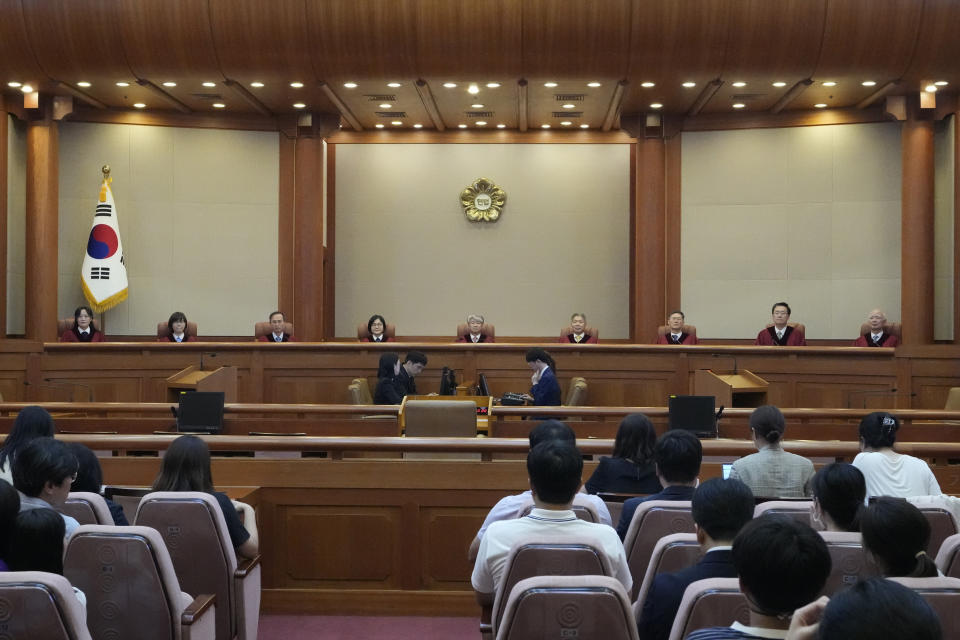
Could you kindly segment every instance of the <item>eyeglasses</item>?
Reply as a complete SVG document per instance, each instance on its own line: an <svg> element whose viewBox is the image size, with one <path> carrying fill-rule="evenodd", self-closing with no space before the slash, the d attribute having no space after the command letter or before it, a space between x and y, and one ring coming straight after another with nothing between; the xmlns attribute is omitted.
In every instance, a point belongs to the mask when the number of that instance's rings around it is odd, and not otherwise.
<svg viewBox="0 0 960 640"><path fill-rule="evenodd" d="M78 472L76 470L70 477L71 483L75 482L76 481L78 476Z"/></svg>

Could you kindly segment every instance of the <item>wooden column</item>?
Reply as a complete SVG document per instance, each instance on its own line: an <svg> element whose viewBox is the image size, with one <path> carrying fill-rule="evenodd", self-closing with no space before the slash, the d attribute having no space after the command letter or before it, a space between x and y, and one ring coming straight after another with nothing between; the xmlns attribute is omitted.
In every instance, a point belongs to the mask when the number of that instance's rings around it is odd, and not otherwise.
<svg viewBox="0 0 960 640"><path fill-rule="evenodd" d="M293 301L292 316L298 338L303 341L321 341L323 333L323 171L323 139L317 135L302 135L297 138L294 154L293 245L294 254L293 275Z"/></svg>
<svg viewBox="0 0 960 640"><path fill-rule="evenodd" d="M8 196L9 192L8 177L8 130L9 122L4 95L0 92L0 339L4 339L7 334L7 316L6 312L7 304L7 242Z"/></svg>
<svg viewBox="0 0 960 640"><path fill-rule="evenodd" d="M25 258L26 262L25 295L26 338L31 340L56 341L56 322L58 315L58 124L52 117L52 109L48 104L42 118L29 121L27 135Z"/></svg>
<svg viewBox="0 0 960 640"><path fill-rule="evenodd" d="M919 109L909 100L907 118L903 122L901 145L902 157L901 251L901 312L903 341L910 345L933 343L934 331L934 122L930 119L920 119Z"/></svg>
<svg viewBox="0 0 960 640"><path fill-rule="evenodd" d="M960 108L954 112L954 138L953 143L954 165L954 179L953 183L954 193L953 203L954 211L954 231L953 242L954 252L953 261L954 265L953 274L953 287L954 295L953 307L954 311L953 326L953 344L960 344L960 293L957 292L960 285Z"/></svg>
<svg viewBox="0 0 960 640"><path fill-rule="evenodd" d="M633 239L634 269L632 280L634 295L633 299L631 339L638 343L653 343L656 339L656 328L663 323L666 311L665 235L666 231L666 162L665 141L661 138L646 138L641 135L637 139L636 157L634 231Z"/></svg>

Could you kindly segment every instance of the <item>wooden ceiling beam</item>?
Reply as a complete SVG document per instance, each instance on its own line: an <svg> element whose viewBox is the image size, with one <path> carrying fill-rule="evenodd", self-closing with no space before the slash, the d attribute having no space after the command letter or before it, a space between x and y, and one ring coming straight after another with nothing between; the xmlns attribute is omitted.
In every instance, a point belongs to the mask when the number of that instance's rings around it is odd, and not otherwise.
<svg viewBox="0 0 960 640"><path fill-rule="evenodd" d="M344 120L348 122L355 131L363 131L363 127L349 108L336 94L332 89L329 84L325 82L320 82L320 88L328 98L337 108Z"/></svg>
<svg viewBox="0 0 960 640"><path fill-rule="evenodd" d="M611 130L616 119L620 111L621 106L625 93L625 89L628 83L624 78L617 83L614 89L601 129L602 131L607 132Z"/></svg>
<svg viewBox="0 0 960 640"><path fill-rule="evenodd" d="M421 78L415 81L415 86L421 101L436 130L439 131L445 131L446 127L438 108L433 94L428 83Z"/></svg>
<svg viewBox="0 0 960 640"><path fill-rule="evenodd" d="M802 94L807 88L813 84L813 80L808 78L798 82L773 105L770 110L771 113L779 113L794 100Z"/></svg>
<svg viewBox="0 0 960 640"><path fill-rule="evenodd" d="M522 77L517 83L518 91L518 130L525 133L528 129L528 117L527 113L528 105L528 81Z"/></svg>
<svg viewBox="0 0 960 640"><path fill-rule="evenodd" d="M273 116L274 114L255 96L240 83L234 80L228 78L224 80L223 84L229 88L250 106L255 110L265 116Z"/></svg>
<svg viewBox="0 0 960 640"><path fill-rule="evenodd" d="M144 88L157 97L182 113L191 113L194 111L191 108L181 101L168 93L150 81L145 79L136 79L138 85Z"/></svg>

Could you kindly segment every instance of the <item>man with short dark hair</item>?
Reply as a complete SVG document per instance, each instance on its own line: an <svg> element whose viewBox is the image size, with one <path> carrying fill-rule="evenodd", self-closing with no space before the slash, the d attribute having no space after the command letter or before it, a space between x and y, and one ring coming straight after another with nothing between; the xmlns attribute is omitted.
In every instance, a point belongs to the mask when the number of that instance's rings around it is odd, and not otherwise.
<svg viewBox="0 0 960 640"><path fill-rule="evenodd" d="M78 470L78 462L65 443L48 437L34 439L19 450L12 469L14 486L20 493L20 512L34 509L56 509L65 503ZM66 539L80 526L77 520L69 516L61 514L66 525Z"/></svg>
<svg viewBox="0 0 960 640"><path fill-rule="evenodd" d="M269 322L271 326L271 334L260 336L257 341L264 342L273 342L277 343L284 342L295 342L298 340L291 334L287 334L284 330L286 321L284 312L278 310L273 312L269 316Z"/></svg>
<svg viewBox="0 0 960 640"><path fill-rule="evenodd" d="M659 500L684 501L691 500L698 482L698 477L702 460L702 446L698 438L688 431L680 429L675 429L667 432L660 437L655 445L653 454L657 475L663 488L661 492L644 497L632 498L625 501L617 528L618 535L624 540L635 512L641 502Z"/></svg>
<svg viewBox="0 0 960 640"><path fill-rule="evenodd" d="M762 346L806 346L805 338L788 323L792 311L786 302L777 302L772 307L772 325L762 330L758 334L754 344Z"/></svg>
<svg viewBox="0 0 960 640"><path fill-rule="evenodd" d="M731 547L734 539L744 525L753 519L754 507L754 496L748 487L738 480L714 478L697 487L692 498L692 515L694 519L697 539L703 555L695 565L674 573L658 574L654 579L643 603L638 625L639 636L645 640L667 640L686 587L698 580L719 577L737 577L732 558Z"/></svg>
<svg viewBox="0 0 960 640"><path fill-rule="evenodd" d="M405 391L403 395L417 395L415 377L421 374L428 362L426 355L419 351L410 351L406 355L397 379L398 385Z"/></svg>
<svg viewBox="0 0 960 640"><path fill-rule="evenodd" d="M481 541L471 581L479 599L490 600L502 581L507 559L514 542L537 535L554 537L561 536L576 540L583 535L597 540L600 552L607 556L617 578L628 592L632 586L632 579L622 544L611 527L578 519L572 510L573 500L582 482L583 461L581 452L569 442L554 440L542 442L531 449L527 458L527 467L534 506L530 513L522 518L498 521L491 524Z"/></svg>
<svg viewBox="0 0 960 640"><path fill-rule="evenodd" d="M697 630L688 635L686 640L736 640L774 638L784 638L794 611L817 598L831 572L831 559L825 540L808 525L787 516L765 515L746 524L733 541L732 558L739 577L740 589L747 601L750 611L750 626L736 622L729 627L716 627Z"/></svg>

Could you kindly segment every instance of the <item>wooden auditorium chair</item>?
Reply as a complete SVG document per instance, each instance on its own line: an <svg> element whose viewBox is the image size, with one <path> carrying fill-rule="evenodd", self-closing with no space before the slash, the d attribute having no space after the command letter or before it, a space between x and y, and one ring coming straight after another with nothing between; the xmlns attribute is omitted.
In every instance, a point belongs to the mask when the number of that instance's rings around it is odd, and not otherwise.
<svg viewBox="0 0 960 640"><path fill-rule="evenodd" d="M801 339L805 339L805 326L803 323L793 322L792 321L787 323L787 326L792 327L796 333L797 332ZM765 324L767 329L768 329L774 326L773 322Z"/></svg>
<svg viewBox="0 0 960 640"><path fill-rule="evenodd" d="M57 333L58 339L65 331L73 329L74 324L74 318L72 317L62 318L57 321ZM100 330L99 322L95 319L91 319L91 327L99 332Z"/></svg>
<svg viewBox="0 0 960 640"><path fill-rule="evenodd" d="M495 328L493 324L483 322L480 333L487 336L487 342L495 342ZM461 323L457 325L457 331L455 340L458 340L465 335L469 333L469 327L468 323Z"/></svg>
<svg viewBox="0 0 960 640"><path fill-rule="evenodd" d="M664 536L658 540L652 553L651 558L633 604L633 611L635 619L639 622L645 600L656 575L662 573L673 573L692 566L697 563L701 555L701 550L695 533L677 533Z"/></svg>
<svg viewBox="0 0 960 640"><path fill-rule="evenodd" d="M169 551L181 588L191 594L214 594L216 598L216 640L254 640L257 635L261 590L261 567L259 554L252 559L238 558L232 545L220 507L215 497L204 492L153 492L143 497L138 508L134 524L153 528L160 532Z"/></svg>
<svg viewBox="0 0 960 640"><path fill-rule="evenodd" d="M14 639L24 638L50 640L93 640L85 623L86 613L76 597L69 581L63 576L50 573L29 571L25 572L0 572L0 599L2 615L2 629L0 637Z"/></svg>
<svg viewBox="0 0 960 640"><path fill-rule="evenodd" d="M594 343L598 342L598 328L588 326L584 328L584 334L587 338L578 344L588 344L591 339ZM558 342L564 344L577 344L569 342L568 336L573 333L573 329L572 325L567 325L566 327L562 328L559 335Z"/></svg>
<svg viewBox="0 0 960 640"><path fill-rule="evenodd" d="M754 518L759 517L765 514L778 515L785 515L802 522L807 525L811 525L810 516L813 502L810 500L767 500L756 504L754 512Z"/></svg>
<svg viewBox="0 0 960 640"><path fill-rule="evenodd" d="M73 517L82 525L113 525L114 521L104 497L90 492L69 492L66 502L57 510L64 514Z"/></svg>
<svg viewBox="0 0 960 640"><path fill-rule="evenodd" d="M658 540L667 535L677 533L695 533L690 501L651 500L639 503L624 539L624 546L628 563L633 580L631 599L635 599L646 572L655 547Z"/></svg>
<svg viewBox="0 0 960 640"><path fill-rule="evenodd" d="M566 406L582 406L586 405L588 386L586 379L582 377L576 376L571 378L566 398L563 404Z"/></svg>
<svg viewBox="0 0 960 640"><path fill-rule="evenodd" d="M369 339L370 335L367 327L367 323L360 323L357 328L357 337L360 342L365 342ZM393 324L387 323L384 330L385 339L391 341L395 341L395 325Z"/></svg>
<svg viewBox="0 0 960 640"><path fill-rule="evenodd" d="M749 624L750 610L746 599L740 590L738 578L711 578L691 583L685 591L669 637L670 640L681 640L694 630L710 627L731 625L735 620L743 624Z"/></svg>
<svg viewBox="0 0 960 640"><path fill-rule="evenodd" d="M158 322L157 327L157 341L166 341L170 333L167 320ZM185 336L184 341L191 337L198 338L198 327L196 322L188 321L184 332Z"/></svg>
<svg viewBox="0 0 960 640"><path fill-rule="evenodd" d="M140 640L215 640L216 598L209 594L194 597L182 592L167 548L159 532L151 527L83 525L70 537L64 556L64 576L87 596L87 626L94 638L136 638Z"/></svg>
<svg viewBox="0 0 960 640"><path fill-rule="evenodd" d="M258 341L261 336L268 336L272 334L272 327L269 321L257 322L255 324L254 339ZM293 323L284 321L283 332L291 336L295 335Z"/></svg>
<svg viewBox="0 0 960 640"><path fill-rule="evenodd" d="M681 328L681 333L686 333L696 339L697 335L697 330L695 325L683 324ZM657 331L658 338L669 335L670 331L669 326L665 325L659 325Z"/></svg>
<svg viewBox="0 0 960 640"><path fill-rule="evenodd" d="M898 339L898 343L902 344L902 325L898 322L887 322L882 325L882 329L884 332L894 336ZM860 325L858 336L868 336L871 332L871 325L867 322L865 322Z"/></svg>
<svg viewBox="0 0 960 640"><path fill-rule="evenodd" d="M497 640L526 640L532 638L597 638L605 640L638 640L638 631L631 614L628 596L622 584L613 577L592 575L588 576L540 576L528 578L517 583L509 594Z"/></svg>
<svg viewBox="0 0 960 640"><path fill-rule="evenodd" d="M893 577L888 579L899 583L917 592L930 606L939 618L944 638L955 638L957 629L960 629L960 578L938 576L934 577Z"/></svg>
<svg viewBox="0 0 960 640"><path fill-rule="evenodd" d="M949 577L960 578L960 534L954 534L943 541L937 554L935 560L937 567L945 576Z"/></svg>
<svg viewBox="0 0 960 640"><path fill-rule="evenodd" d="M831 559L831 571L820 595L825 595L829 597L863 579L874 577L878 575L876 568L873 563L868 562L862 546L862 538L860 532L844 532L820 531L819 533L826 543Z"/></svg>
<svg viewBox="0 0 960 640"><path fill-rule="evenodd" d="M916 506L927 519L931 529L931 533L926 552L932 558L936 556L940 547L947 538L960 532L956 518L954 514L956 509L960 508L957 497L945 495L943 496L916 496L907 498L907 501Z"/></svg>

